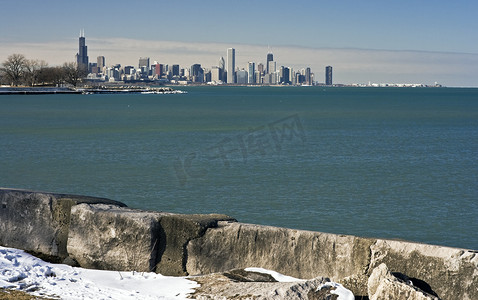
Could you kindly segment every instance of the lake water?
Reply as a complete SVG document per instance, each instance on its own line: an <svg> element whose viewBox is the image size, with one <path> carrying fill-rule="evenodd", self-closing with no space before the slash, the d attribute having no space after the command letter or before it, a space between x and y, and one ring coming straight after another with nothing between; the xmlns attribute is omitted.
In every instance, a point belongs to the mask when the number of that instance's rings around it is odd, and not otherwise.
<svg viewBox="0 0 478 300"><path fill-rule="evenodd" d="M243 222L371 237L394 238L451 246L478 249L478 89L422 88L234 87L184 87L188 94L158 95L74 95L0 96L0 186L105 197L124 202L129 206L143 209L184 213L225 213Z"/></svg>

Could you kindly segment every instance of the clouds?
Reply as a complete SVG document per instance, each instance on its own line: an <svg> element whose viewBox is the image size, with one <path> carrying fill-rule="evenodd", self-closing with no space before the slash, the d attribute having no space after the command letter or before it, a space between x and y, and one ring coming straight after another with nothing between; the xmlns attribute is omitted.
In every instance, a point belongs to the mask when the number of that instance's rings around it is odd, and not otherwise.
<svg viewBox="0 0 478 300"><path fill-rule="evenodd" d="M338 49L289 46L276 46L272 48L277 66L288 66L297 70L307 67L311 67L317 81L324 82L325 66L330 65L334 67L334 82L340 83L392 82L399 83L418 83L431 84L436 81L449 86L478 86L478 54L414 51L402 51L342 48ZM97 56L101 55L105 56L107 65L116 64L137 66L139 57L150 57L152 62L156 61L167 64L179 64L183 67L190 67L193 63L198 63L207 68L217 65L221 56L226 57L226 49L232 47L236 49L236 66L246 69L249 61L265 63L268 47L263 45L214 43L203 43L115 38L104 39L87 36L86 40L90 61L95 62ZM0 43L0 61L5 60L7 56L13 53L21 53L30 58L44 59L52 65L61 64L66 61L74 61L75 55L78 50L78 43L76 39L44 43Z"/></svg>

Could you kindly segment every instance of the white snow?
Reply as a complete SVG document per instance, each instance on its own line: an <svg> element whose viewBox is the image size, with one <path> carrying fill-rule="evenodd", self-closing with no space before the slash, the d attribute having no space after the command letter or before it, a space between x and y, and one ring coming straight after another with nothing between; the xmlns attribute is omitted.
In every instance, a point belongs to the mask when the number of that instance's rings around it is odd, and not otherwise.
<svg viewBox="0 0 478 300"><path fill-rule="evenodd" d="M341 284L333 282L329 282L317 288L317 291L326 286L335 287L335 290L331 290L331 293L338 295L338 300L354 300L355 298L352 292L341 285ZM246 271L270 274L273 278L279 282L296 282L305 281L307 280L299 279L281 274L277 272L261 268L245 268Z"/></svg>
<svg viewBox="0 0 478 300"><path fill-rule="evenodd" d="M123 272L94 270L72 267L67 265L47 263L21 250L0 246L0 288L5 288L21 290L39 296L59 297L61 299L113 299L117 300L138 299L144 300L157 299L188 299L187 295L194 292L195 288L200 287L197 283L184 277L172 277L154 273ZM244 270L269 274L280 282L295 282L304 280L291 277L272 271L260 268L248 268ZM326 284L336 288L333 293L339 295L339 300L354 300L352 293L339 284L331 282Z"/></svg>
<svg viewBox="0 0 478 300"><path fill-rule="evenodd" d="M277 272L261 268L257 268L251 267L250 268L246 268L244 269L245 271L262 273L271 275L273 278L279 282L296 282L305 281L305 280L292 277L281 274Z"/></svg>
<svg viewBox="0 0 478 300"><path fill-rule="evenodd" d="M333 282L329 282L319 287L317 290L319 290L324 287L327 286L335 287L335 290L331 290L330 293L338 295L338 299L341 300L354 300L355 298L352 292L341 285L341 284Z"/></svg>
<svg viewBox="0 0 478 300"><path fill-rule="evenodd" d="M144 300L151 299L187 299L186 294L194 292L194 288L200 285L183 277L171 277L153 273L124 272L92 270L72 267L65 265L47 263L20 250L10 248L0 247L0 287L22 290L38 296L57 296L63 299L140 299Z"/></svg>

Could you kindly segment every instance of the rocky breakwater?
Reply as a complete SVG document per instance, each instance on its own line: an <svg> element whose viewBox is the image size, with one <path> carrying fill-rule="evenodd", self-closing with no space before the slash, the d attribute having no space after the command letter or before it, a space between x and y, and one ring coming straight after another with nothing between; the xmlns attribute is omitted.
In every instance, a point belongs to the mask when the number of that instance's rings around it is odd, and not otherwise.
<svg viewBox="0 0 478 300"><path fill-rule="evenodd" d="M353 292L355 296L373 296L368 292L377 290L369 288L369 279L375 269L383 264L397 278L408 278L408 281L400 280L398 286L407 290L411 285L432 300L436 295L441 299L478 299L478 251L400 241L366 238L248 224L225 222L219 222L218 227L209 229L202 237L191 241L188 245L188 253L187 270L189 274L221 272L235 268L245 268L251 266L261 267L299 278L314 278L321 275L342 284ZM396 299L423 299L421 298L392 298ZM389 276L387 271L380 274Z"/></svg>
<svg viewBox="0 0 478 300"><path fill-rule="evenodd" d="M126 206L119 202L107 199L84 196L50 193L35 192L24 190L0 188L0 245L25 250L44 259L54 262L60 262L68 257L67 246L71 209L74 206L81 204L95 204L99 203L110 204L120 207Z"/></svg>
<svg viewBox="0 0 478 300"><path fill-rule="evenodd" d="M164 275L183 276L188 274L185 267L187 259L186 247L190 240L195 239L203 235L208 228L217 226L218 221L236 221L232 218L224 215L213 214L207 215L185 215L160 212L154 212L132 209L120 202L103 198L0 188L0 245L24 250L50 262L61 262L87 268L115 270L131 270L143 272L155 271Z"/></svg>
<svg viewBox="0 0 478 300"><path fill-rule="evenodd" d="M173 276L217 274L210 278L228 278L235 282L237 278L230 279L230 270L257 267L272 270L298 278L319 278L326 277L347 287L360 299L361 296L377 299L478 299L478 251L400 241L366 238L239 223L231 217L223 215L187 215L129 209L123 203L101 198L7 189L0 189L0 245L23 249L50 261L63 262L88 268L119 270L152 271ZM233 283L229 292L222 288L222 298L216 293L213 298L229 299L232 291L239 286ZM214 286L207 285L207 290L197 294L198 298L209 299ZM201 277L193 277L204 283L224 282ZM298 299L319 299L315 289L313 298L311 293ZM241 290L248 291L250 285L241 283ZM275 285L269 285L269 291L276 291L279 287ZM307 286L313 289L318 282ZM281 288L290 292L290 287Z"/></svg>

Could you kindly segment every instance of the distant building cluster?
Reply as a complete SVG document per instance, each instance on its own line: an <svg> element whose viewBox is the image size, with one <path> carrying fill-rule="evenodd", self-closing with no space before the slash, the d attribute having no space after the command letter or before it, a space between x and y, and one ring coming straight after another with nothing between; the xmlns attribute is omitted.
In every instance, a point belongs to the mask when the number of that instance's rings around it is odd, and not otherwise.
<svg viewBox="0 0 478 300"><path fill-rule="evenodd" d="M223 56L218 60L218 65L207 69L198 64L194 64L189 67L182 67L178 64L169 65L160 63L156 61L151 62L149 57L140 57L137 66L106 65L106 60L104 56L98 56L96 62L89 62L85 40L84 31L81 31L79 41L79 51L76 56L78 68L88 74L87 79L91 81L110 82L120 81L124 82L145 81L153 81L165 83L186 84L201 84L205 83L217 85L222 84L249 85L316 85L315 76L310 67L298 70L285 66L278 67L272 52L267 53L265 65L261 63L249 62L246 68L238 68L235 61L236 53L235 48L228 48L225 61ZM325 69L325 85L332 85L332 67L328 65Z"/></svg>

